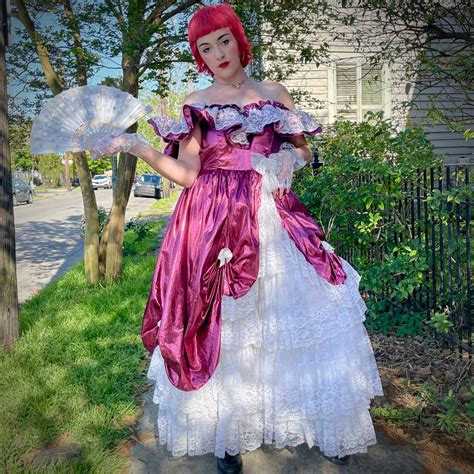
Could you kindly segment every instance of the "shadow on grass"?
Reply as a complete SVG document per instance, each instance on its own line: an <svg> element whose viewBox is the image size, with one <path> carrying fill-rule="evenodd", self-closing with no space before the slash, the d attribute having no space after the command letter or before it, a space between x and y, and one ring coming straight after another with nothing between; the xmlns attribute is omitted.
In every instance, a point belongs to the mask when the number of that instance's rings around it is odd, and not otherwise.
<svg viewBox="0 0 474 474"><path fill-rule="evenodd" d="M30 300L22 308L20 316L21 335L11 353L0 352L0 472L17 472L23 469L21 459L28 450L53 444L59 440L78 443L84 448L76 465L57 465L54 472L117 472L124 463L114 452L118 444L128 439L132 429L123 421L135 413L144 381L143 375L146 356L140 337L141 321L157 256L145 255L143 243L134 242L142 253L124 258L124 272L120 279L106 287L89 285L85 279L82 263L77 265ZM160 221L153 224L149 247L150 252L166 222Z"/></svg>

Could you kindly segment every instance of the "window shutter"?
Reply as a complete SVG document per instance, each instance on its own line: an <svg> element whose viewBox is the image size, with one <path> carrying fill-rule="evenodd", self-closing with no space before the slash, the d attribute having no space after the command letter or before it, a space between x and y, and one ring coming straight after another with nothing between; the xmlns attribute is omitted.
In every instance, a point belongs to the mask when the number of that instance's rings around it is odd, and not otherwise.
<svg viewBox="0 0 474 474"><path fill-rule="evenodd" d="M338 118L349 120L357 120L357 64L337 64L336 69L336 90L337 106L336 113Z"/></svg>
<svg viewBox="0 0 474 474"><path fill-rule="evenodd" d="M369 65L362 65L362 115L365 115L367 111L371 111L375 112L383 109L382 88L382 70L381 66L374 67Z"/></svg>

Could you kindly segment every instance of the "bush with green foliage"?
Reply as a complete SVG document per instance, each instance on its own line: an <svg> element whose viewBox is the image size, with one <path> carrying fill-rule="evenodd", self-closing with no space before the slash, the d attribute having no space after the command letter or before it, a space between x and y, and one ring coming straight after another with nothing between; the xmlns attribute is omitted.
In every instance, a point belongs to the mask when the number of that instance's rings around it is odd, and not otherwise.
<svg viewBox="0 0 474 474"><path fill-rule="evenodd" d="M360 287L368 296L367 326L385 333L394 330L401 336L408 334L415 335L420 331L420 324L425 317L420 308L414 308L409 304L415 291L425 284L425 272L428 268L422 244L412 232L408 219L409 212L405 200L408 193L405 182L423 185L421 178L423 170L443 164L442 158L435 154L433 145L420 128L408 128L400 132L381 113L367 114L367 120L359 123L340 121L325 130L319 142L319 152L324 165L314 171L307 166L299 171L295 183L295 189L304 204L324 230L327 238L338 254L350 261L362 276Z"/></svg>
<svg viewBox="0 0 474 474"><path fill-rule="evenodd" d="M99 236L101 236L104 228L107 221L110 210L100 206L98 207L99 227ZM84 237L85 233L85 218L86 217L82 216L81 221L81 236Z"/></svg>

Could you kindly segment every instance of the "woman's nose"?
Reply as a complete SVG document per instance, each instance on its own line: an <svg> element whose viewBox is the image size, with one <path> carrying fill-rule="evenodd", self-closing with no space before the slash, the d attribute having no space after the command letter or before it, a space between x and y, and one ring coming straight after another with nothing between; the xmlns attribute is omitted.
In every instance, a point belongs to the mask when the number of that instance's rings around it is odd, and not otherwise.
<svg viewBox="0 0 474 474"><path fill-rule="evenodd" d="M220 60L221 59L224 57L224 53L222 49L218 47L218 48L215 49L215 55L216 59Z"/></svg>

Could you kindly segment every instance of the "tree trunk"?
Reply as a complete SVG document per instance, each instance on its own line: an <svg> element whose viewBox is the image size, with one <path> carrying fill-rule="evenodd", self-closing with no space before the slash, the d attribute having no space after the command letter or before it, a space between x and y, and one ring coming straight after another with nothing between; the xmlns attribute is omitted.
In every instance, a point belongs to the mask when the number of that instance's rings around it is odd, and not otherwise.
<svg viewBox="0 0 474 474"><path fill-rule="evenodd" d="M97 205L92 185L89 167L84 153L71 153L76 165L77 173L80 183L84 206L85 224L84 260L85 274L89 283L97 283L99 279L99 225ZM18 11L18 18L24 26L34 45L46 80L54 96L64 91L62 83L66 82L59 77L54 68L48 51L41 37L37 32L34 24L28 13L24 0L12 0ZM72 21L74 19L70 2L64 2L66 16L71 22L77 60L76 71L77 84L81 86L87 85L87 72L82 62L84 54L77 22ZM69 159L69 154L65 154L65 159Z"/></svg>
<svg viewBox="0 0 474 474"><path fill-rule="evenodd" d="M114 191L113 202L109 217L107 241L106 260L106 269L105 278L106 282L110 282L121 275L122 271L122 252L124 236L125 214L131 190L136 168L136 157L129 154L122 153L119 161L118 168L117 185Z"/></svg>
<svg viewBox="0 0 474 474"><path fill-rule="evenodd" d="M122 252L124 236L125 214L136 170L137 158L133 155L126 153L121 153L117 169L117 180L114 188L112 208L111 209L107 229L106 254L106 262L105 281L108 283L119 277L122 273ZM122 65L124 69L124 90L135 97L138 97L139 74L136 66L139 62L136 57L131 58L124 55ZM131 133L136 132L137 128L136 122L126 132ZM142 55L139 52L138 58Z"/></svg>
<svg viewBox="0 0 474 474"><path fill-rule="evenodd" d="M101 278L105 276L106 266L106 260L107 246L109 230L110 216L110 212L105 223L100 240L99 253L99 274Z"/></svg>
<svg viewBox="0 0 474 474"><path fill-rule="evenodd" d="M166 198L170 197L170 180L162 176L162 193L161 197ZM166 115L166 103L164 99L162 98L160 102L160 107L161 115L164 116Z"/></svg>
<svg viewBox="0 0 474 474"><path fill-rule="evenodd" d="M92 284L98 283L100 279L99 270L99 218L95 194L93 189L86 157L84 153L71 153L74 159L77 175L79 179L83 199L85 223L84 250L84 268L87 281ZM69 153L64 154L68 159Z"/></svg>
<svg viewBox="0 0 474 474"><path fill-rule="evenodd" d="M69 157L65 155L64 154L65 172L65 182L67 190L67 191L71 191L71 175L70 170Z"/></svg>
<svg viewBox="0 0 474 474"><path fill-rule="evenodd" d="M170 180L164 177L162 177L162 198L166 198L170 197L171 186L170 185Z"/></svg>
<svg viewBox="0 0 474 474"><path fill-rule="evenodd" d="M18 301L17 286L16 263L15 234L12 193L11 164L8 137L7 112L7 95L5 61L5 42L7 32L5 26L7 22L6 2L2 0L0 4L0 23L3 27L0 31L0 153L0 286L0 342L7 350L11 349L19 334Z"/></svg>

